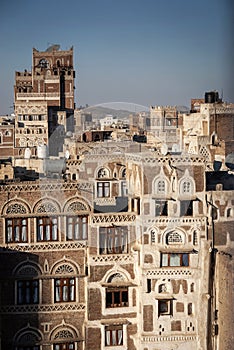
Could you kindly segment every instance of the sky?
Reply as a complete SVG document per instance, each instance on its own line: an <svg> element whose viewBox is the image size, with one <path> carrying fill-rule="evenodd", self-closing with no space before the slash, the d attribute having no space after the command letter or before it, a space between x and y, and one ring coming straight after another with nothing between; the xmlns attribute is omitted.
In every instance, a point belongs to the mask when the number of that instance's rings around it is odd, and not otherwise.
<svg viewBox="0 0 234 350"><path fill-rule="evenodd" d="M112 102L122 102L144 106L157 105L181 105L190 106L190 98L203 98L206 91L217 90L226 102L234 102L234 88L232 64L234 60L233 49L233 9L232 0L71 0L67 2L59 0L41 0L37 2L30 0L1 0L0 11L0 115L12 114L14 101L13 92L15 71L31 70L33 46L40 51L45 51L51 44L58 44L64 50L74 47L74 65L76 72L76 80L75 101L77 106L88 104L93 105Z"/></svg>

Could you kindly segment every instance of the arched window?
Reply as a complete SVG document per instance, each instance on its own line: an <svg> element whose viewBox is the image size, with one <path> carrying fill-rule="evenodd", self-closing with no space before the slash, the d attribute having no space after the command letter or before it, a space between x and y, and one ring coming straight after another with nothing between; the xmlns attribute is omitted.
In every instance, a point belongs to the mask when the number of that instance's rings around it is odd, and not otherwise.
<svg viewBox="0 0 234 350"><path fill-rule="evenodd" d="M72 302L76 301L76 279L74 276L76 273L75 269L71 264L67 263L63 263L58 266L55 271L56 278L54 280L54 301L55 303L68 302Z"/></svg>
<svg viewBox="0 0 234 350"><path fill-rule="evenodd" d="M21 203L8 203L4 209L4 211L7 216L5 220L5 226L6 242L9 243L23 243L28 241L28 219L26 216L29 211L25 204Z"/></svg>
<svg viewBox="0 0 234 350"><path fill-rule="evenodd" d="M191 193L191 186L192 188L191 183L190 181L184 181L182 185L182 192L185 193Z"/></svg>
<svg viewBox="0 0 234 350"><path fill-rule="evenodd" d="M109 277L107 282L114 285L106 289L106 308L122 307L126 307L129 306L128 293L128 287L123 285L126 281L123 275L119 273L115 273Z"/></svg>
<svg viewBox="0 0 234 350"><path fill-rule="evenodd" d="M121 177L124 179L126 179L126 168L124 168L121 173Z"/></svg>
<svg viewBox="0 0 234 350"><path fill-rule="evenodd" d="M165 180L159 180L157 183L157 193L165 193L166 189L166 185Z"/></svg>
<svg viewBox="0 0 234 350"><path fill-rule="evenodd" d="M227 218L233 218L234 214L234 210L231 206L229 209L228 207L226 212Z"/></svg>
<svg viewBox="0 0 234 350"><path fill-rule="evenodd" d="M183 195L192 195L194 192L194 185L192 179L186 177L186 178L181 179L180 184L179 191L180 189L180 194Z"/></svg>
<svg viewBox="0 0 234 350"><path fill-rule="evenodd" d="M49 62L45 59L44 58L40 60L38 66L41 68L48 68L49 66Z"/></svg>
<svg viewBox="0 0 234 350"><path fill-rule="evenodd" d="M39 350L41 349L40 345L37 345L41 342L42 338L38 331L29 328L29 329L22 330L16 337L15 342L14 340L15 347L14 345L14 350Z"/></svg>
<svg viewBox="0 0 234 350"><path fill-rule="evenodd" d="M40 273L38 267L35 266L31 264L24 264L17 268L16 273L17 278L16 285L16 296L17 300L16 300L18 305L33 304L38 304L39 302L39 281L38 277Z"/></svg>
<svg viewBox="0 0 234 350"><path fill-rule="evenodd" d="M178 244L185 243L183 242L184 238L181 233L180 233L176 231L169 231L171 232L167 233L166 238L166 244Z"/></svg>
<svg viewBox="0 0 234 350"><path fill-rule="evenodd" d="M193 245L197 245L198 243L198 232L195 230L193 233Z"/></svg>
<svg viewBox="0 0 234 350"><path fill-rule="evenodd" d="M165 196L167 194L169 187L169 183L162 169L161 168L160 174L154 179L153 184L153 192L158 195L161 195Z"/></svg>
<svg viewBox="0 0 234 350"><path fill-rule="evenodd" d="M103 167L104 168L100 168L98 171L97 176L98 179L106 178L109 178L109 170Z"/></svg>
<svg viewBox="0 0 234 350"><path fill-rule="evenodd" d="M63 321L61 325L53 330L50 337L50 340L53 344L53 350L76 350L78 349L76 344L81 340L78 332L74 327L67 324Z"/></svg>

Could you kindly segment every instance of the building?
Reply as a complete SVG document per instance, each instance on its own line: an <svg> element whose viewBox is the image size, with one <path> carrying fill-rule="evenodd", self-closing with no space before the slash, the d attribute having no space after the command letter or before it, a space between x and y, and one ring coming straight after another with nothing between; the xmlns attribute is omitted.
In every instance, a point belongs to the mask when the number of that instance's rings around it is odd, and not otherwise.
<svg viewBox="0 0 234 350"><path fill-rule="evenodd" d="M4 159L12 157L14 154L14 120L8 116L4 116L0 117L0 159Z"/></svg>
<svg viewBox="0 0 234 350"><path fill-rule="evenodd" d="M168 147L171 151L173 146L177 144L177 149L180 149L179 143L179 139L177 134L177 130L179 125L179 120L178 115L177 108L172 106L150 106L150 118L147 118L147 123L148 125L146 129L148 132L149 136L153 136L155 138L163 144L167 144Z"/></svg>
<svg viewBox="0 0 234 350"><path fill-rule="evenodd" d="M234 163L233 151L233 105L227 106L214 94L205 95L205 104L201 103L197 112L179 116L175 107L151 107L150 117L141 115L141 126L147 120L147 135L141 143L119 138L110 139L108 131L87 131L80 140L72 133L74 96L73 50L61 51L56 45L43 52L33 50L33 72L16 73L15 94L16 125L1 125L1 146L6 155L14 139L15 160L1 160L0 187L0 320L1 349L17 350L188 350L230 350L233 342L232 334L233 314L232 298L233 284ZM158 144L166 147L154 147L147 142L150 136L157 138ZM211 168L214 159L222 163L214 172ZM5 148L5 137L12 137ZM78 113L76 120L80 122L82 114ZM48 146L50 150L50 158L46 153ZM62 157L51 157L55 153Z"/></svg>
<svg viewBox="0 0 234 350"><path fill-rule="evenodd" d="M226 103L220 100L217 92L210 92L205 94L205 103L200 103L199 112L195 112L183 115L183 119L181 141L183 144L183 149L191 154L202 154L210 164L212 170L214 166L214 162L218 163L219 162L223 164L222 170L226 170L225 165L225 159L229 154L234 152L234 111L233 104Z"/></svg>
<svg viewBox="0 0 234 350"><path fill-rule="evenodd" d="M51 155L57 155L62 148L64 133L73 127L74 99L74 86L75 72L73 66L73 48L66 51L61 51L59 45L53 45L45 51L39 51L34 48L32 58L32 71L15 72L15 84L14 88L15 104L15 155L21 155L27 147L31 149L32 155L36 155L37 150L37 146L45 144L49 146Z"/></svg>
<svg viewBox="0 0 234 350"><path fill-rule="evenodd" d="M159 347L164 350L175 347L179 349L212 349L208 343L212 341L213 327L219 323L224 335L226 331L219 318L211 321L210 308L221 309L218 300L215 306L210 304L212 294L211 283L212 224L212 215L210 209L204 158L193 155L161 155L135 143L109 142L93 144L89 151L77 164L78 170L75 178L63 180L43 179L36 181L4 184L0 185L1 197L0 207L1 213L0 237L1 241L1 257L7 262L7 269L1 265L2 292L1 307L2 329L2 347L17 349L24 346L32 346L36 349L108 349L112 346L122 350L145 349L152 350ZM216 241L215 247L220 246L220 263L227 274L231 267L230 251L232 236L225 240L227 227L223 226L223 242ZM230 231L233 223L230 209L225 209L222 222L228 221ZM228 271L224 254L229 244ZM222 277L216 270L215 278L221 283ZM232 208L231 192L226 206ZM222 339L216 335L218 341L222 344ZM228 345L230 340L227 336L225 341ZM226 293L230 293L230 284ZM4 294L6 286L9 292ZM219 230L217 226L217 239Z"/></svg>

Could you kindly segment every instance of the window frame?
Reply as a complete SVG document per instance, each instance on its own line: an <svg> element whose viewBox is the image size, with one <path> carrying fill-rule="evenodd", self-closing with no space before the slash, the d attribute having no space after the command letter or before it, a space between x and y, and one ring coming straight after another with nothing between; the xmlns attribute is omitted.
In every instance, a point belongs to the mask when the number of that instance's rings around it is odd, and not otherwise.
<svg viewBox="0 0 234 350"><path fill-rule="evenodd" d="M193 216L193 200L187 199L189 200L181 200L180 203L180 215L183 216Z"/></svg>
<svg viewBox="0 0 234 350"><path fill-rule="evenodd" d="M6 243L27 243L28 241L28 218L22 217L17 217L13 218L7 218L5 222ZM16 238L16 234L19 238L19 239ZM25 221L25 224L22 222ZM10 222L11 220L11 224L10 226ZM23 232L24 230L25 228L25 232ZM24 236L25 234L25 238L23 238ZM17 231L18 228L18 233ZM10 238L11 236L11 240Z"/></svg>
<svg viewBox="0 0 234 350"><path fill-rule="evenodd" d="M39 304L40 290L39 291L40 287L39 279L33 279L29 280L27 279L23 279L21 280L17 280L16 283L16 301L17 305L29 305L33 304L35 305ZM34 293L36 293L36 299L35 301L33 300L35 295ZM20 295L21 293L21 297L20 299ZM22 297L22 301L20 300ZM29 298L29 300L26 299Z"/></svg>
<svg viewBox="0 0 234 350"><path fill-rule="evenodd" d="M123 346L123 325L107 325L109 326L105 326L105 347L122 346ZM109 335L110 333L109 340L107 336L107 335L109 331Z"/></svg>
<svg viewBox="0 0 234 350"><path fill-rule="evenodd" d="M70 341L72 342L58 343L53 344L53 350L73 350L77 349L75 347L75 342L74 342ZM72 345L72 347L69 346Z"/></svg>
<svg viewBox="0 0 234 350"><path fill-rule="evenodd" d="M106 288L105 299L105 307L108 309L112 308L127 307L129 306L129 288L127 287L108 287ZM111 302L108 301L112 300L111 301Z"/></svg>
<svg viewBox="0 0 234 350"><path fill-rule="evenodd" d="M158 194L165 194L166 192L166 181L163 179L159 179L157 182L157 186L156 191Z"/></svg>
<svg viewBox="0 0 234 350"><path fill-rule="evenodd" d="M88 236L88 215L70 215L66 216L66 240L68 241L81 240L87 240Z"/></svg>
<svg viewBox="0 0 234 350"><path fill-rule="evenodd" d="M76 278L74 277L62 277L58 278L54 278L54 303L63 303L76 302ZM73 297L70 296L73 295Z"/></svg>
<svg viewBox="0 0 234 350"><path fill-rule="evenodd" d="M97 184L97 198L110 198L111 196L111 190L110 181L98 181Z"/></svg>
<svg viewBox="0 0 234 350"><path fill-rule="evenodd" d="M104 254L123 254L128 253L128 227L126 226L114 226L109 227L100 227L99 230L99 254L103 255ZM118 245L115 244L117 243Z"/></svg>
<svg viewBox="0 0 234 350"><path fill-rule="evenodd" d="M189 267L190 265L190 254L186 252L171 252L167 253L165 252L161 252L160 257L160 267ZM171 263L173 256L173 255L177 255L179 258L179 264L175 265L171 264ZM186 264L185 261L185 257L186 259ZM165 263L166 261L167 259L167 263Z"/></svg>
<svg viewBox="0 0 234 350"><path fill-rule="evenodd" d="M37 235L37 242L45 242L58 241L58 233L59 235L58 222L59 224L58 216L55 215L55 216L48 217L50 216L37 217L36 219ZM53 224L53 220L56 220L55 224L54 222ZM49 230L47 233L47 228L49 228ZM54 229L55 227L56 231L54 233ZM53 238L53 236L55 233L55 238ZM40 223L40 220L42 220L42 223ZM47 236L48 234L48 238Z"/></svg>
<svg viewBox="0 0 234 350"><path fill-rule="evenodd" d="M187 180L184 180L181 184L182 195L183 194L192 194L192 184L191 180L185 179Z"/></svg>
<svg viewBox="0 0 234 350"><path fill-rule="evenodd" d="M172 314L172 299L168 299L164 298L166 299L158 299L158 317L163 316L171 316ZM163 311L162 308L164 306L166 306L167 310L168 311Z"/></svg>
<svg viewBox="0 0 234 350"><path fill-rule="evenodd" d="M168 216L168 200L162 199L155 199L155 215L156 217L161 216Z"/></svg>

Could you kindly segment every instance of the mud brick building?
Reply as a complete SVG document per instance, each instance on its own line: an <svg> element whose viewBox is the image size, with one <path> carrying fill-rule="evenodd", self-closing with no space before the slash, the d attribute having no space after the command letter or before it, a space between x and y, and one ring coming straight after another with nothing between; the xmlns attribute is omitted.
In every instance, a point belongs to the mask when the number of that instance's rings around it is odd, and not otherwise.
<svg viewBox="0 0 234 350"><path fill-rule="evenodd" d="M53 45L45 51L39 51L34 48L32 58L32 67L31 71L15 72L14 100L15 98L15 155L23 155L26 147L30 149L32 155L36 155L37 147L44 144L49 145L50 154L57 155L62 146L64 134L70 126L71 129L73 123L74 101L74 86L75 72L73 66L73 48L65 51L61 50L58 45Z"/></svg>
<svg viewBox="0 0 234 350"><path fill-rule="evenodd" d="M84 142L78 141L75 134L65 132L73 128L74 88L73 50L61 51L57 45L43 52L33 49L33 71L16 72L15 85L15 125L0 125L0 150L2 154L0 172L0 348L16 350L208 350L230 350L232 345L233 306L232 299L233 288L234 208L233 194L234 188L233 159L233 106L225 104L216 95L208 94L190 114L179 115L174 107L150 107L151 133L158 139L157 145L112 139L108 134L108 140L98 131L87 133ZM17 167L26 170L19 181L15 177ZM12 163L6 159L7 149L14 158ZM60 154L60 158L50 156L45 152L48 146L50 155ZM27 170L31 180L25 180ZM229 153L228 164L224 161Z"/></svg>
<svg viewBox="0 0 234 350"><path fill-rule="evenodd" d="M147 150L147 146L140 147L136 143L100 142L92 145L81 161L76 161L76 179L72 176L65 180L42 179L35 181L6 184L0 186L1 195L0 200L1 220L0 224L1 258L5 263L1 265L1 336L2 348L43 350L86 349L152 350L158 348L167 350L174 347L181 349L212 349L211 345L214 341L225 344L217 332L217 325L220 325L220 334L226 334L225 343L230 342L224 320L219 317L229 309L220 308L219 298L213 305L214 280L218 282L214 293L221 292L223 275L213 269L213 258L212 214L210 210L210 192L206 185L204 158L198 156L176 155L162 155L158 152ZM218 226L215 246L221 246L216 261L227 275L232 266L230 249L233 237L230 233L226 239L226 231L231 230L233 222L231 212L233 208L231 193L227 193L226 203L221 201L220 213L222 220L223 239L219 242ZM212 203L218 204L219 196L217 191ZM214 310L220 310L218 315L213 320ZM230 283L226 295L231 293ZM216 276L211 275L211 267Z"/></svg>

